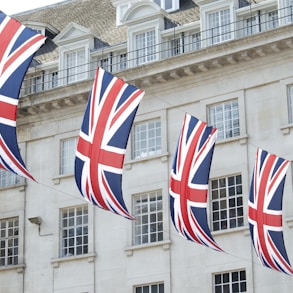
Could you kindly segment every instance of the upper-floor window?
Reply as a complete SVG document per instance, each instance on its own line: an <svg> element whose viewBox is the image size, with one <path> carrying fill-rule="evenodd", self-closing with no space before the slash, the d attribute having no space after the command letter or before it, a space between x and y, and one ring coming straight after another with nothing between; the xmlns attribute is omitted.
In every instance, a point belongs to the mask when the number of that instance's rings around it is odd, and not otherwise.
<svg viewBox="0 0 293 293"><path fill-rule="evenodd" d="M66 71L67 83L70 83L82 80L86 78L86 54L85 49L80 49L78 50L65 53L65 69Z"/></svg>
<svg viewBox="0 0 293 293"><path fill-rule="evenodd" d="M288 105L289 123L293 123L293 84L287 86L287 91Z"/></svg>
<svg viewBox="0 0 293 293"><path fill-rule="evenodd" d="M75 137L76 138L72 138L66 139L61 141L61 145L60 164L60 174L73 174L74 170L74 166L75 154L77 142L77 138Z"/></svg>
<svg viewBox="0 0 293 293"><path fill-rule="evenodd" d="M169 12L176 10L180 9L179 8L179 2L181 1L177 0L153 0L153 2L154 2L158 5L163 9Z"/></svg>
<svg viewBox="0 0 293 293"><path fill-rule="evenodd" d="M164 293L164 283L154 283L150 284L146 284L137 286L135 286L135 290L134 293Z"/></svg>
<svg viewBox="0 0 293 293"><path fill-rule="evenodd" d="M267 13L267 20L266 18L267 25L267 29L271 29L275 28L279 26L279 19L278 10L274 10Z"/></svg>
<svg viewBox="0 0 293 293"><path fill-rule="evenodd" d="M217 128L218 130L218 136L217 134L218 139L225 139L235 137L240 135L239 114L239 108L237 98L232 100L208 106L208 118L209 124Z"/></svg>
<svg viewBox="0 0 293 293"><path fill-rule="evenodd" d="M160 119L152 119L154 120L144 121L146 122L136 123L134 126L132 141L133 143L132 148L133 152L132 153L132 158L135 159L142 158L162 153L161 152L161 123Z"/></svg>
<svg viewBox="0 0 293 293"><path fill-rule="evenodd" d="M119 55L119 70L123 70L127 69L127 53L123 53Z"/></svg>
<svg viewBox="0 0 293 293"><path fill-rule="evenodd" d="M13 173L9 171L3 170L5 169L0 169L0 187L7 187L12 186L16 184L20 183L24 180L23 177L20 176Z"/></svg>
<svg viewBox="0 0 293 293"><path fill-rule="evenodd" d="M2 219L0 221L0 266L16 265L18 264L19 246L19 221L18 217L14 217L16 218Z"/></svg>
<svg viewBox="0 0 293 293"><path fill-rule="evenodd" d="M197 33L193 33L191 37L192 49L193 50L199 50L201 47L201 32L195 32Z"/></svg>
<svg viewBox="0 0 293 293"><path fill-rule="evenodd" d="M175 38L171 40L170 41L169 43L170 47L170 56L175 56L181 54L181 41L180 37L176 38Z"/></svg>
<svg viewBox="0 0 293 293"><path fill-rule="evenodd" d="M231 26L230 9L226 9L218 11L207 14L208 28L208 37L209 41L208 42L210 45L222 42L231 39Z"/></svg>
<svg viewBox="0 0 293 293"><path fill-rule="evenodd" d="M67 256L71 256L84 254L88 254L88 207L85 205L83 206L66 208L61 210L61 257Z"/></svg>
<svg viewBox="0 0 293 293"><path fill-rule="evenodd" d="M281 10L281 14L283 17L283 22L284 24L288 24L293 22L293 0L281 0L280 3L282 5L280 5L282 9Z"/></svg>
<svg viewBox="0 0 293 293"><path fill-rule="evenodd" d="M211 180L210 186L211 190L212 199L211 200L211 206L212 226L214 231L228 229L243 226L244 224L243 206L242 183L242 179L241 175L232 175L234 176L225 177Z"/></svg>
<svg viewBox="0 0 293 293"><path fill-rule="evenodd" d="M247 292L246 275L246 271L244 270L236 270L238 271L233 271L214 274L213 277L213 281L214 293L226 293L243 292Z"/></svg>
<svg viewBox="0 0 293 293"><path fill-rule="evenodd" d="M136 219L133 224L133 245L139 245L147 243L151 243L161 241L163 240L163 217L162 194L162 190L157 190L159 191L154 191L137 195L133 199L133 205L134 215Z"/></svg>
<svg viewBox="0 0 293 293"><path fill-rule="evenodd" d="M140 33L135 35L135 48L136 54L135 59L136 57L136 62L138 65L142 64L156 60L156 35L155 30L151 30L146 32Z"/></svg>
<svg viewBox="0 0 293 293"><path fill-rule="evenodd" d="M48 88L56 88L58 85L58 71L53 71L55 72L50 72L49 75L49 79Z"/></svg>
<svg viewBox="0 0 293 293"><path fill-rule="evenodd" d="M258 20L257 16L252 16L250 17L245 19L244 22L245 31L244 35L246 36L254 34L258 32L259 32L259 27Z"/></svg>

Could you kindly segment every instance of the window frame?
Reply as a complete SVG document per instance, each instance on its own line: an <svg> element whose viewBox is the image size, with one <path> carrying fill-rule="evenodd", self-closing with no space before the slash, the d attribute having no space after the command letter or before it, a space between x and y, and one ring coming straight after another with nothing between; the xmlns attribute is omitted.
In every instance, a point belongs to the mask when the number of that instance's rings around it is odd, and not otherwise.
<svg viewBox="0 0 293 293"><path fill-rule="evenodd" d="M61 208L59 213L60 221L60 229L59 236L60 234L59 257L61 258L81 256L88 255L89 253L89 209L88 205L79 205L77 206L65 207ZM70 230L74 230L73 235L68 236L73 236L71 240L67 237L64 237L64 232ZM70 217L64 217L66 211L68 216L72 212L74 213L73 220L73 226L68 219ZM82 238L82 245L77 245L78 238ZM81 223L77 223L77 217L80 216L81 218ZM68 227L63 225L65 219L67 219ZM78 212L81 208L81 215L78 216ZM82 234L77 234L80 229L82 230ZM63 242L67 240L69 243L65 245ZM81 248L82 250L79 254L78 252L78 248ZM86 229L87 233L83 233L84 229ZM73 244L69 242L73 240ZM67 251L72 251L73 248L73 253ZM83 221L86 219L86 222ZM86 213L83 212L86 211Z"/></svg>
<svg viewBox="0 0 293 293"><path fill-rule="evenodd" d="M72 175L74 172L74 163L75 155L77 144L78 138L76 137L68 137L70 138L66 138L60 139L60 150L59 155L60 153L59 166L59 175ZM70 147L72 153L67 154L66 158L67 158L66 162L64 164L65 159L64 154L64 149L63 147L65 142L71 142L71 140L73 144L75 140L75 144L74 148L73 146ZM72 155L72 160L70 158ZM69 170L72 169L72 171ZM70 162L71 160L71 163L68 162Z"/></svg>
<svg viewBox="0 0 293 293"><path fill-rule="evenodd" d="M212 281L213 283L213 292L216 293L223 293L227 291L224 291L223 285L228 286L230 292L248 292L247 289L248 288L247 283L247 273L246 269L236 269L238 270L225 271L223 272L213 273ZM238 284L238 291L234 291L233 286L233 285ZM242 291L240 286L244 283L245 285L245 291ZM236 273L238 275L237 279L233 281L233 275L235 276ZM245 279L241 279L241 273L242 275L244 271L245 277ZM219 276L221 280L218 280L221 282L215 283L217 282L216 278ZM219 290L216 290L218 286ZM228 275L228 281L227 279L226 281L227 277ZM239 291L240 288L241 291Z"/></svg>
<svg viewBox="0 0 293 293"><path fill-rule="evenodd" d="M178 10L180 6L179 2L181 1L178 0L151 0L163 9L168 12L172 12ZM170 5L171 3L171 7L167 7L166 8L168 1ZM159 2L161 3L158 3Z"/></svg>
<svg viewBox="0 0 293 293"><path fill-rule="evenodd" d="M154 156L161 155L162 153L162 122L160 117L155 117L157 118L154 118L134 123L132 132L131 137L131 142L132 146L131 151L131 156L132 160L146 159L147 158ZM140 150L139 153L141 155L137 155L137 149L136 145L141 144L142 140L140 140L136 139L136 130L139 126L143 126L144 124L146 128L146 155L142 155L143 151L143 147L137 148ZM153 140L157 141L158 137L160 141L160 145L159 146L156 142L154 146L150 146L150 139L149 132L153 130L149 126L150 123L154 123L155 125L159 122L160 124L160 129L159 127L160 135L159 137L156 135L150 138ZM156 148L153 151L149 148L154 147ZM156 132L158 128L156 127L154 128L155 132Z"/></svg>
<svg viewBox="0 0 293 293"><path fill-rule="evenodd" d="M244 226L244 207L243 200L244 202L243 193L243 181L241 172L235 174L214 178L212 178L209 183L209 191L211 195L210 206L210 218L212 231L226 231L232 229L239 228ZM229 184L229 179L233 178L234 182L233 184ZM213 182L217 182L217 186L213 187ZM241 192L239 194L237 188L241 188ZM237 178L241 177L240 178L240 182L237 183ZM224 179L225 186L221 186ZM235 193L230 195L230 191Z"/></svg>
<svg viewBox="0 0 293 293"><path fill-rule="evenodd" d="M241 133L240 109L239 100L238 98L233 98L235 99L231 99L209 104L207 106L207 118L209 125L211 125L217 128L218 129L218 133L217 140L224 140L236 138L240 137ZM231 117L226 118L226 113L225 108L230 102L231 106ZM233 103L237 101L237 108L236 110L238 114L235 120L233 117ZM222 114L221 115L220 119L216 119L217 113L217 109L215 108L220 108L221 106L222 110L221 112L220 110L218 115ZM221 128L218 124L222 122L223 126ZM211 111L215 111L214 115L212 115ZM238 127L237 125L236 120L238 120ZM229 131L230 135L229 136L227 131ZM238 129L236 133L234 132ZM235 124L236 126L233 125Z"/></svg>
<svg viewBox="0 0 293 293"><path fill-rule="evenodd" d="M137 194L132 195L132 206L133 214L136 219L133 223L132 230L132 246L150 245L158 243L164 241L164 219L163 196L163 189L158 189L152 191L144 192ZM140 209L138 209L138 202L140 202ZM155 207L153 206L155 201ZM146 207L143 203L146 203ZM143 231L144 228L147 231Z"/></svg>
<svg viewBox="0 0 293 293"><path fill-rule="evenodd" d="M164 293L165 289L165 285L164 282L157 282L155 283L145 284L137 285L133 286L133 292L136 293L143 293L145 288L146 290L148 287L148 292L151 293ZM155 286L156 286L156 288L155 292L153 292L153 288L151 288ZM136 290L139 289L141 290Z"/></svg>
<svg viewBox="0 0 293 293"><path fill-rule="evenodd" d="M288 108L287 106L288 112L288 122L289 124L293 124L293 82L292 84L288 84L287 87L287 102Z"/></svg>
<svg viewBox="0 0 293 293"><path fill-rule="evenodd" d="M2 266L0 263L0 268L14 266L18 266L20 263L21 257L20 259L21 247L21 240L20 229L21 225L19 216L15 216L13 217L9 217L0 219L0 243L4 242L4 263ZM9 235L9 231L11 227L10 225L9 227L9 221L13 221L14 224L16 220L18 225L16 227L13 225L13 230L16 229L17 233L16 235ZM12 263L8 263L9 256L9 250L13 250L13 252L11 255L13 259L12 258ZM15 240L17 242L17 246L10 246L8 243L12 241L14 245ZM3 227L3 222L5 222L5 227ZM4 229L4 234L3 232ZM2 243L1 246L2 248Z"/></svg>
<svg viewBox="0 0 293 293"><path fill-rule="evenodd" d="M5 169L0 169L0 189L3 189L13 187L17 185L17 186L24 183L24 177L18 175L12 172L4 170Z"/></svg>

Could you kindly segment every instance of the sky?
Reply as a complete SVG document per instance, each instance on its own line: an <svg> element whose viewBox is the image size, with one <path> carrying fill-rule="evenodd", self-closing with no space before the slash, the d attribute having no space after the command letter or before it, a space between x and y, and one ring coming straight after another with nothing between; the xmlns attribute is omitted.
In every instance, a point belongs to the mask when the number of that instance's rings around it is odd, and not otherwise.
<svg viewBox="0 0 293 293"><path fill-rule="evenodd" d="M56 3L62 2L65 0L39 0L41 1L33 0L1 0L0 5L0 10L2 10L5 14L10 15L29 10Z"/></svg>

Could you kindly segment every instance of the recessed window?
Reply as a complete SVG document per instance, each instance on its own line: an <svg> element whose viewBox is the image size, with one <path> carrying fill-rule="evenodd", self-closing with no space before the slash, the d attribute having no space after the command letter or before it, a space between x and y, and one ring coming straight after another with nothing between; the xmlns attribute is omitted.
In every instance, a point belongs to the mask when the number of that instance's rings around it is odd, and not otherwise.
<svg viewBox="0 0 293 293"><path fill-rule="evenodd" d="M212 225L213 231L223 230L233 228L239 227L244 225L243 205L242 184L242 179L241 175L235 175L211 180L210 184L211 194L211 207Z"/></svg>
<svg viewBox="0 0 293 293"><path fill-rule="evenodd" d="M199 32L195 32L197 33L192 34L191 39L192 46L192 50L199 50L201 47L201 33Z"/></svg>
<svg viewBox="0 0 293 293"><path fill-rule="evenodd" d="M133 234L133 245L139 245L149 243L157 242L163 240L163 215L162 190L148 192L134 196L133 203L134 216L136 220L134 221L133 226L134 231Z"/></svg>
<svg viewBox="0 0 293 293"><path fill-rule="evenodd" d="M16 218L2 219L0 221L0 266L18 265L19 245L19 221L18 217L14 217Z"/></svg>
<svg viewBox="0 0 293 293"><path fill-rule="evenodd" d="M140 33L135 35L135 56L137 65L139 65L156 60L156 35L155 30L151 30L146 32Z"/></svg>
<svg viewBox="0 0 293 293"><path fill-rule="evenodd" d="M85 49L80 49L80 50L69 52L65 54L65 63L66 73L67 83L70 83L82 80L86 78L86 56Z"/></svg>
<svg viewBox="0 0 293 293"><path fill-rule="evenodd" d="M61 257L80 255L88 253L88 206L81 206L79 207L74 207L62 209L61 214Z"/></svg>
<svg viewBox="0 0 293 293"><path fill-rule="evenodd" d="M164 293L164 283L157 283L153 284L147 284L136 286L135 285L134 292L135 293Z"/></svg>
<svg viewBox="0 0 293 293"><path fill-rule="evenodd" d="M73 174L74 172L74 165L76 148L77 142L77 138L75 137L76 138L72 138L66 139L61 141L61 149L60 168L60 173L61 175L68 174Z"/></svg>
<svg viewBox="0 0 293 293"><path fill-rule="evenodd" d="M133 137L133 149L132 158L135 159L144 158L150 156L156 155L161 153L161 123L160 119L150 120L145 122L139 123L134 124Z"/></svg>
<svg viewBox="0 0 293 293"><path fill-rule="evenodd" d="M208 27L208 35L209 43L210 45L222 42L231 39L231 24L230 13L230 9L225 9L223 10L214 12L207 15Z"/></svg>
<svg viewBox="0 0 293 293"><path fill-rule="evenodd" d="M238 270L236 271L226 272L215 274L214 273L213 279L214 293L230 293L243 292L247 292L246 275L246 271L244 270Z"/></svg>
<svg viewBox="0 0 293 293"><path fill-rule="evenodd" d="M289 121L289 123L293 123L293 85L288 85L287 88L288 107Z"/></svg>
<svg viewBox="0 0 293 293"><path fill-rule="evenodd" d="M238 102L236 99L208 106L208 118L209 124L218 129L218 134L217 136L218 140L230 138L235 137L240 135L239 114L239 109Z"/></svg>
<svg viewBox="0 0 293 293"><path fill-rule="evenodd" d="M5 169L0 169L0 187L7 187L15 185L24 181L23 177L20 176L13 173L9 171L3 170Z"/></svg>
<svg viewBox="0 0 293 293"><path fill-rule="evenodd" d="M177 0L153 0L153 2L154 2L163 9L169 12L176 10L180 9L179 8L179 2L181 1Z"/></svg>

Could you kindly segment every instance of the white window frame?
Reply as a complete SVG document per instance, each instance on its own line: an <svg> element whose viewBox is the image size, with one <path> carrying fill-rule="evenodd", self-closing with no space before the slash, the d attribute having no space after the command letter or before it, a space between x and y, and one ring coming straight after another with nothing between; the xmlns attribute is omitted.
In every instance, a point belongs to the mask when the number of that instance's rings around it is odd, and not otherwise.
<svg viewBox="0 0 293 293"><path fill-rule="evenodd" d="M293 22L293 0L279 0L280 18L281 25L284 25L289 24Z"/></svg>
<svg viewBox="0 0 293 293"><path fill-rule="evenodd" d="M13 217L9 218L0 219L0 241L1 245L0 246L1 256L4 249L4 257L1 257L0 262L0 268L8 266L13 266L18 265L20 261L19 257L20 251L20 234L19 232L20 228L20 224L19 217Z"/></svg>
<svg viewBox="0 0 293 293"><path fill-rule="evenodd" d="M14 172L7 171L3 169L0 169L0 188L5 188L9 187L23 183L24 183L24 179L23 177L13 173Z"/></svg>
<svg viewBox="0 0 293 293"><path fill-rule="evenodd" d="M178 10L180 5L180 1L178 0L151 0L163 9L168 12L170 12Z"/></svg>
<svg viewBox="0 0 293 293"><path fill-rule="evenodd" d="M201 5L200 11L201 17L200 17L202 32L202 38L203 46L209 46L226 41L228 41L234 39L235 35L235 17L236 19L234 5L233 1L223 0L224 1L219 1L206 4L202 6ZM224 10L229 10L230 22L229 31L223 34L221 32L219 41L214 42L213 38L211 38L210 32L209 15L213 14L214 13L221 13L221 11L226 11Z"/></svg>
<svg viewBox="0 0 293 293"><path fill-rule="evenodd" d="M144 21L143 23L135 24L131 26L128 27L128 59L128 63L130 67L134 67L138 65L138 63L141 65L146 63L153 62L159 60L159 48L158 43L159 45L161 41L160 28L160 22L159 18L154 20L148 21ZM149 59L145 61L147 62L138 62L137 49L136 39L138 35L143 34L144 34L151 31L154 31L155 35L154 53L149 56L152 56L151 60Z"/></svg>
<svg viewBox="0 0 293 293"><path fill-rule="evenodd" d="M211 208L210 206L211 214L211 226L213 231L219 231L241 227L244 225L244 215L243 192L243 182L241 174L235 174L227 176L224 177L214 178L210 180Z"/></svg>
<svg viewBox="0 0 293 293"><path fill-rule="evenodd" d="M201 49L201 32L199 31L197 32L195 32L191 34L191 49L192 51Z"/></svg>
<svg viewBox="0 0 293 293"><path fill-rule="evenodd" d="M162 152L162 122L160 117L134 123L132 134L132 159L136 160L137 159L142 159L161 154ZM145 128L145 132L141 130ZM156 133L159 132L159 135Z"/></svg>
<svg viewBox="0 0 293 293"><path fill-rule="evenodd" d="M134 286L134 288L133 293L142 293L146 292L151 293L164 293L165 288L164 287L164 282L157 282L155 283L139 285Z"/></svg>
<svg viewBox="0 0 293 293"><path fill-rule="evenodd" d="M287 94L288 110L288 120L289 124L293 124L293 84L289 84L288 86L287 84Z"/></svg>
<svg viewBox="0 0 293 293"><path fill-rule="evenodd" d="M74 173L74 165L75 155L77 143L77 137L73 137L69 138L63 139L60 142L60 161L59 174L62 175L70 175ZM66 144L68 145L66 147L65 143Z"/></svg>
<svg viewBox="0 0 293 293"><path fill-rule="evenodd" d="M217 128L218 132L217 139L220 140L230 139L235 137L239 137L241 129L240 128L240 116L239 103L238 99L232 99L217 103L208 105L208 120L209 124ZM236 103L237 103L237 107L235 108ZM230 111L229 109L226 107L230 107Z"/></svg>
<svg viewBox="0 0 293 293"><path fill-rule="evenodd" d="M136 219L133 223L133 245L139 245L157 243L164 240L163 233L163 196L161 188L160 190L156 190L133 195L133 214Z"/></svg>
<svg viewBox="0 0 293 293"><path fill-rule="evenodd" d="M248 292L247 289L247 273L245 269L241 269L237 270L223 272L215 273L213 275L213 291L214 293L235 292Z"/></svg>
<svg viewBox="0 0 293 293"><path fill-rule="evenodd" d="M60 211L60 257L66 257L71 256L84 255L88 254L89 248L89 243L88 239L89 237L88 233L89 229L88 225L89 223L88 218L89 220L88 213L89 213L87 205L78 206L63 208Z"/></svg>

